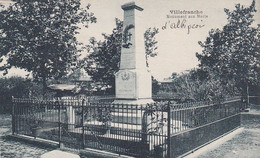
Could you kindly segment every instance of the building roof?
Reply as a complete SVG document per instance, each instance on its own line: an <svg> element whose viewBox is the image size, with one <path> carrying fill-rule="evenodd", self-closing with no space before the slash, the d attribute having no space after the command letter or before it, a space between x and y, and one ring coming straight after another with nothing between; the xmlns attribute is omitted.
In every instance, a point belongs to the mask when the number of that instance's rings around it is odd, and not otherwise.
<svg viewBox="0 0 260 158"><path fill-rule="evenodd" d="M84 75L80 76L77 80L74 81L85 82L83 81L88 82L92 81L91 77L87 75L88 76L82 76Z"/></svg>
<svg viewBox="0 0 260 158"><path fill-rule="evenodd" d="M159 82L162 83L171 83L175 80L171 78L166 78L162 81Z"/></svg>
<svg viewBox="0 0 260 158"><path fill-rule="evenodd" d="M81 68L80 68L76 70L71 74L70 73L70 77L73 78L74 81L77 82L88 82L92 81L91 77L87 74L85 70Z"/></svg>
<svg viewBox="0 0 260 158"><path fill-rule="evenodd" d="M75 89L76 87L76 85L64 84L54 84L50 85L47 87L53 90L67 91L71 91Z"/></svg>

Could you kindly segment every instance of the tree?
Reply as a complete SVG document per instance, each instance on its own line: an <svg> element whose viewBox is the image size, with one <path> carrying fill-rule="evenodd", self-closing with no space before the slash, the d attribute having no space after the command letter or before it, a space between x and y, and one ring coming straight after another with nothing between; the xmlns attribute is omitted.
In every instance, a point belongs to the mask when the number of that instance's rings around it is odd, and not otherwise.
<svg viewBox="0 0 260 158"><path fill-rule="evenodd" d="M201 79L201 71L198 69L194 69L184 73L183 73L177 76L173 82L173 89L177 90L176 91L175 94L180 97L183 101L187 100L198 101L219 101L224 98L234 96L236 91L232 85L232 81L228 81L226 85L222 84L220 79L219 76L211 72L207 75L207 78L203 79Z"/></svg>
<svg viewBox="0 0 260 158"><path fill-rule="evenodd" d="M90 4L85 8L80 8L81 2L77 0L28 0L25 2L22 0L16 0L13 4L0 12L0 55L1 63L5 57L7 59L5 64L0 68L6 72L12 67L20 68L32 73L34 80L42 83L45 90L47 86L46 81L49 79L57 79L66 74L71 66L73 66L76 62L78 54L77 53L83 49L78 46L82 45L77 40L75 36L80 28L79 23L86 27L91 23L97 21L93 14L88 11Z"/></svg>
<svg viewBox="0 0 260 158"><path fill-rule="evenodd" d="M253 13L256 12L255 7L255 1L253 0L252 4L249 7L245 7L238 4L235 6L235 10L231 11L227 9L224 10L228 17L228 23L224 26L222 30L218 29L212 29L209 33L209 37L207 37L205 42L198 42L203 48L202 54L196 54L200 62L200 70L208 72L212 72L216 74L220 77L222 84L225 85L229 82L234 82L234 86L240 89L243 95L247 94L247 87L250 85L255 85L259 84L259 77L260 75L258 70L260 65L259 60L259 30L251 26L254 20L253 17Z"/></svg>
<svg viewBox="0 0 260 158"><path fill-rule="evenodd" d="M119 70L120 56L121 52L122 36L122 32L123 22L120 20L116 18L115 23L116 21L116 27L113 29L112 34L102 34L104 38L104 41L101 41L97 42L94 37L90 39L90 43L88 46L88 50L89 48L90 55L85 58L85 61L86 65L85 69L90 76L91 76L93 80L109 87L112 87L112 91L114 89L115 79L114 74ZM157 41L155 40L155 36L158 32L158 29L154 28L153 29L149 28L144 34L145 41L146 59L148 60L149 57L153 57L157 55L157 45L156 47Z"/></svg>
<svg viewBox="0 0 260 158"><path fill-rule="evenodd" d="M159 82L152 76L152 94L155 95L159 92L160 88Z"/></svg>
<svg viewBox="0 0 260 158"><path fill-rule="evenodd" d="M146 30L144 34L145 44L146 60L146 64L148 68L149 66L149 57L153 57L157 56L158 52L157 51L158 47L157 46L158 41L156 41L155 36L159 33L159 29L157 28L150 28Z"/></svg>
<svg viewBox="0 0 260 158"><path fill-rule="evenodd" d="M0 88L1 86L0 93L0 103L7 103L11 104L12 96L17 97L29 97L32 93L35 94L34 88L35 89L39 90L39 89L36 84L35 84L28 79L25 79L21 77L12 76L14 77L6 78L1 78L0 81Z"/></svg>
<svg viewBox="0 0 260 158"><path fill-rule="evenodd" d="M175 79L178 75L176 72L173 72L170 77L171 79Z"/></svg>

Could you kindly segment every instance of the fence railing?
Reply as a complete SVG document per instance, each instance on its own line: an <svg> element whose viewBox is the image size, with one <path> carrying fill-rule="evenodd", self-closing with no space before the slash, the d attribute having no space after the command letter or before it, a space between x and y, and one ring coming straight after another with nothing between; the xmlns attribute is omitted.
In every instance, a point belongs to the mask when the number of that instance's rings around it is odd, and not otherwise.
<svg viewBox="0 0 260 158"><path fill-rule="evenodd" d="M237 99L230 100L219 103L202 102L196 103L176 104L169 102L156 102L152 104L140 105L120 104L88 102L86 98L69 98L45 100L18 98L13 98L13 109L12 116L13 134L18 134L32 136L36 138L41 138L59 142L60 146L63 146L76 149L92 148L104 150L136 157L174 157L182 154L188 150L182 149L184 142L180 142L179 135L183 135L183 133L203 128L207 126L218 131L220 126L213 126L219 122L227 120L228 130L223 130L227 132L240 125L239 122L234 122L234 125L230 126L230 118L234 118L234 116L238 116L242 105L241 100ZM213 134L207 137L213 139L224 133L222 131ZM202 144L200 143L195 143L192 148ZM202 143L210 140L204 138ZM189 140L194 139L190 137Z"/></svg>
<svg viewBox="0 0 260 158"><path fill-rule="evenodd" d="M249 96L248 99L249 101L247 102L251 105L248 106L253 105L260 105L260 96Z"/></svg>

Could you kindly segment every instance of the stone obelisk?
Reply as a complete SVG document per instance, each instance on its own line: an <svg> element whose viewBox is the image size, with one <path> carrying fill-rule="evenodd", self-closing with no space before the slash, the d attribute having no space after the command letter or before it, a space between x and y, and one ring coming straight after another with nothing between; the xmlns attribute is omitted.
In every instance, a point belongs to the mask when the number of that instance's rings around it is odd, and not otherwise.
<svg viewBox="0 0 260 158"><path fill-rule="evenodd" d="M144 38L144 30L142 22L141 15L143 9L135 4L135 2L131 2L125 4L121 6L124 11L123 32L123 39L121 49L120 70L115 74L115 78L116 98L114 103L123 104L145 104L153 102L152 97L152 91L151 74L148 70L146 63L145 51Z"/></svg>

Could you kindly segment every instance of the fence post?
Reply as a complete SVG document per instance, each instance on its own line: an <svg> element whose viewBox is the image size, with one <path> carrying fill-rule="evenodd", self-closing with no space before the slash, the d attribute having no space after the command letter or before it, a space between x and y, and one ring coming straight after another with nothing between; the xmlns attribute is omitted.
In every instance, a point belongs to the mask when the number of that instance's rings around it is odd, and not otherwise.
<svg viewBox="0 0 260 158"><path fill-rule="evenodd" d="M249 95L249 86L247 84L247 108L249 108L250 101L249 98L250 100Z"/></svg>
<svg viewBox="0 0 260 158"><path fill-rule="evenodd" d="M147 137L151 136L148 133L148 115L147 110L149 110L148 107L149 109L149 104L146 104L144 109L142 105L141 108L141 113L143 114L142 119L142 123L141 142L142 146L141 144L141 150L140 154L144 157L148 157L149 151L149 149L150 151L149 146L146 146L150 143L148 143L148 139Z"/></svg>
<svg viewBox="0 0 260 158"><path fill-rule="evenodd" d="M57 104L58 102L58 120L59 128L59 132L58 137L59 135L59 148L62 148L61 137L61 133L62 135L61 130L61 109L60 100L59 98Z"/></svg>
<svg viewBox="0 0 260 158"><path fill-rule="evenodd" d="M84 150L85 146L85 133L84 120L85 122L84 117L84 105L85 99L83 99L82 102L82 147Z"/></svg>
<svg viewBox="0 0 260 158"><path fill-rule="evenodd" d="M168 101L168 105L167 110L168 114L167 123L167 157L170 158L171 156L171 112L170 101Z"/></svg>
<svg viewBox="0 0 260 158"><path fill-rule="evenodd" d="M225 104L225 102L223 103L224 111L224 117L228 116L227 115L227 106L229 105ZM223 116L222 117L223 119Z"/></svg>
<svg viewBox="0 0 260 158"><path fill-rule="evenodd" d="M14 98L12 95L12 135L14 135L15 131L15 107Z"/></svg>

